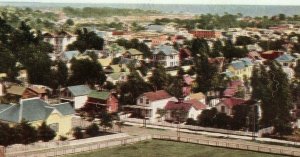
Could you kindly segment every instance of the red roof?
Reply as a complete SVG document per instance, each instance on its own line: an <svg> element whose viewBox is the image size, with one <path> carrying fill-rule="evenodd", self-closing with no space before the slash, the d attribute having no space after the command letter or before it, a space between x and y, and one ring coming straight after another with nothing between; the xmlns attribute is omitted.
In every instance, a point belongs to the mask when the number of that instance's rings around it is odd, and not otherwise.
<svg viewBox="0 0 300 157"><path fill-rule="evenodd" d="M230 97L234 96L237 91L235 88L228 88L223 92L224 94L224 96L229 97Z"/></svg>
<svg viewBox="0 0 300 157"><path fill-rule="evenodd" d="M149 99L151 101L161 100L164 99L171 98L172 96L164 90L158 90L160 91L153 92L149 92L142 94Z"/></svg>
<svg viewBox="0 0 300 157"><path fill-rule="evenodd" d="M197 110L203 110L207 108L207 105L206 105L195 99L191 99L191 100L184 101L185 103L189 103L192 104L193 107Z"/></svg>
<svg viewBox="0 0 300 157"><path fill-rule="evenodd" d="M165 110L183 110L187 112L189 111L192 106L192 105L191 103L179 102L169 101L165 107Z"/></svg>
<svg viewBox="0 0 300 157"><path fill-rule="evenodd" d="M227 98L225 99L224 99L220 102L222 103L228 107L229 108L231 108L237 105L240 105L245 103L246 101L244 99L238 98Z"/></svg>
<svg viewBox="0 0 300 157"><path fill-rule="evenodd" d="M192 77L188 75L184 75L183 78L185 83L189 85L191 85L194 80L195 79L191 78Z"/></svg>

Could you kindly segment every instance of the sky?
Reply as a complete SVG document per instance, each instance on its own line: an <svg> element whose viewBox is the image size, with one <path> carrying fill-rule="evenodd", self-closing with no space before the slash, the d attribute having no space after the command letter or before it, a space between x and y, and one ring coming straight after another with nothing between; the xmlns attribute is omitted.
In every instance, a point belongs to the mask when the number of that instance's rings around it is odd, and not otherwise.
<svg viewBox="0 0 300 157"><path fill-rule="evenodd" d="M300 0L0 0L0 4L2 2L43 2L64 3L147 3L166 4L228 4L226 5L232 4L253 5L300 5Z"/></svg>

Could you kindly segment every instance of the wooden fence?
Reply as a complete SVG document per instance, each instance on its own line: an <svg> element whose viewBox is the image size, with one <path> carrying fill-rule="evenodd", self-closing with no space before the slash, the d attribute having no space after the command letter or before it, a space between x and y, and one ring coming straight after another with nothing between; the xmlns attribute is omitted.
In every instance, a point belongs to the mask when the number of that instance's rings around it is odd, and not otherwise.
<svg viewBox="0 0 300 157"><path fill-rule="evenodd" d="M45 149L32 151L21 152L15 153L7 153L6 152L5 157L48 157L61 156L79 153L87 152L99 149L106 148L123 145L130 144L146 140L152 139L152 137L150 136L143 136L139 137L134 137L122 139L111 140L96 142L87 143L79 145L74 145L58 147L49 149Z"/></svg>
<svg viewBox="0 0 300 157"><path fill-rule="evenodd" d="M233 149L237 149L251 151L266 153L275 154L285 155L292 156L300 156L300 149L299 151L295 151L295 147L294 149L290 149L286 148L287 149L281 149L264 146L262 146L258 144L245 144L227 141L220 141L214 140L200 139L192 138L180 137L164 135L152 135L152 138L155 139L164 140L177 141L191 143L204 145L211 146L228 148Z"/></svg>

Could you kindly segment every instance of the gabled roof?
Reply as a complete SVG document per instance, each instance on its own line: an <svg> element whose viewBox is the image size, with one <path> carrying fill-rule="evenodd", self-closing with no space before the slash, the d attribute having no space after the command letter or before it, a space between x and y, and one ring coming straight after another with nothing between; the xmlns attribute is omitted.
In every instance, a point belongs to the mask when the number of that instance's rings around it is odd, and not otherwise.
<svg viewBox="0 0 300 157"><path fill-rule="evenodd" d="M76 86L70 86L66 88L71 92L71 94L74 96L79 96L88 95L90 93L91 89L86 85L78 85Z"/></svg>
<svg viewBox="0 0 300 157"><path fill-rule="evenodd" d="M25 87L14 85L13 85L7 89L6 90L8 94L10 94L22 96L26 89Z"/></svg>
<svg viewBox="0 0 300 157"><path fill-rule="evenodd" d="M194 99L191 99L183 102L192 104L193 107L197 110L203 110L207 108L207 105L206 105L202 103L198 100Z"/></svg>
<svg viewBox="0 0 300 157"><path fill-rule="evenodd" d="M93 90L93 92L92 90L88 96L89 98L93 98L103 100L107 100L109 98L110 94L110 92L103 91L99 92L100 91Z"/></svg>
<svg viewBox="0 0 300 157"><path fill-rule="evenodd" d="M63 115L70 115L75 113L74 109L73 109L69 103L65 103L56 105L55 106L51 106L42 100L38 98L34 98L30 99L27 99L20 101L20 104L5 105L6 108L0 111L0 120L4 121L18 123L22 121L23 119L29 122L44 120L46 120L51 114L55 109L60 113ZM0 105L1 106L3 107L3 105Z"/></svg>
<svg viewBox="0 0 300 157"><path fill-rule="evenodd" d="M175 50L173 46L165 45L160 45L157 47L156 48L153 53L153 54L157 54L162 53L167 56L174 54L178 54L179 52L176 50Z"/></svg>
<svg viewBox="0 0 300 157"><path fill-rule="evenodd" d="M281 62L291 62L295 60L295 58L289 54L284 54L275 59L276 61Z"/></svg>
<svg viewBox="0 0 300 157"><path fill-rule="evenodd" d="M246 68L245 67L244 63L241 61L233 61L230 65L235 69L238 70Z"/></svg>
<svg viewBox="0 0 300 157"><path fill-rule="evenodd" d="M114 80L119 80L120 77L124 75L128 75L131 73L127 72L120 72L116 73L112 73L107 75L109 77L113 79Z"/></svg>
<svg viewBox="0 0 300 157"><path fill-rule="evenodd" d="M112 61L112 59L110 58L100 58L102 59L98 59L98 62L103 66L101 67L106 67L110 65Z"/></svg>
<svg viewBox="0 0 300 157"><path fill-rule="evenodd" d="M193 105L190 103L180 102L170 101L166 104L165 109L166 110L182 110L188 112L191 108Z"/></svg>
<svg viewBox="0 0 300 157"><path fill-rule="evenodd" d="M154 101L166 99L171 98L172 96L164 90L158 90L160 91L152 92L148 92L141 95L147 97L150 101Z"/></svg>

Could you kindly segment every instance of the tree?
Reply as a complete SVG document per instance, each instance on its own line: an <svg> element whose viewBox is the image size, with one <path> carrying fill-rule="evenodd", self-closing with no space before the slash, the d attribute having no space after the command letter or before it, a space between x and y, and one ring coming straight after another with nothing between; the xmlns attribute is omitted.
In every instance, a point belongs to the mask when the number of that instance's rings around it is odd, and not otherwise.
<svg viewBox="0 0 300 157"><path fill-rule="evenodd" d="M238 36L236 39L236 43L234 43L238 46L243 46L253 44L254 42L252 38L247 36Z"/></svg>
<svg viewBox="0 0 300 157"><path fill-rule="evenodd" d="M160 65L159 65L152 71L152 75L149 79L149 83L153 86L154 89L159 90L166 88L168 84L168 77L166 71L164 67Z"/></svg>
<svg viewBox="0 0 300 157"><path fill-rule="evenodd" d="M38 138L38 139L44 141L42 142L47 142L55 138L56 136L56 134L54 130L52 130L49 126L48 127L44 121L41 125L42 126L39 126L37 130Z"/></svg>
<svg viewBox="0 0 300 157"><path fill-rule="evenodd" d="M73 26L74 25L74 21L72 19L68 19L67 18L66 23L68 26Z"/></svg>
<svg viewBox="0 0 300 157"><path fill-rule="evenodd" d="M68 69L65 63L61 61L56 61L54 64L53 68L52 69L52 76L51 74L52 80L51 78L52 82L52 86L50 86L54 89L57 89L59 85L60 86L65 86L67 85L68 75Z"/></svg>
<svg viewBox="0 0 300 157"><path fill-rule="evenodd" d="M73 130L73 137L76 139L82 139L83 137L82 129L79 127L75 127Z"/></svg>
<svg viewBox="0 0 300 157"><path fill-rule="evenodd" d="M248 117L250 110L250 109L248 105L238 105L233 107L233 117L232 121L231 128L235 130L239 130L245 127L247 127L246 125L248 120L248 125L249 123L249 115Z"/></svg>
<svg viewBox="0 0 300 157"><path fill-rule="evenodd" d="M166 89L168 93L175 97L179 99L184 97L183 94L183 88L184 82L182 77L173 77L172 81Z"/></svg>
<svg viewBox="0 0 300 157"><path fill-rule="evenodd" d="M113 118L112 118L111 114L110 114L106 112L102 112L101 116L101 120L100 124L104 129L105 132L106 130L106 128L111 128L113 126L112 122Z"/></svg>
<svg viewBox="0 0 300 157"><path fill-rule="evenodd" d="M225 129L229 129L231 128L231 124L230 126L232 120L230 116L226 115L226 113L217 113L215 118L214 119L215 127Z"/></svg>
<svg viewBox="0 0 300 157"><path fill-rule="evenodd" d="M86 50L91 50L93 49L98 50L102 50L103 48L104 43L104 39L97 36L98 35L94 32L89 32L85 27L82 32L82 30L77 30L76 32L77 36L77 40L71 44L67 46L67 49L70 50L77 50L81 52L82 53Z"/></svg>
<svg viewBox="0 0 300 157"><path fill-rule="evenodd" d="M100 64L96 61L94 61L90 59L82 59L76 60L78 59L72 59L71 62L71 75L69 80L69 84L75 85L78 84L84 84L86 83L93 86L94 85L96 84L101 85L105 82L106 78L106 77L102 68L101 64Z"/></svg>
<svg viewBox="0 0 300 157"><path fill-rule="evenodd" d="M0 123L0 145L7 146L11 144L13 144L12 141L12 133L15 133L13 132L12 131L13 128L9 127L9 125L5 123Z"/></svg>
<svg viewBox="0 0 300 157"><path fill-rule="evenodd" d="M86 128L86 135L87 133L90 137L94 137L98 135L99 135L100 131L99 133L99 128L97 124L94 123L92 124Z"/></svg>
<svg viewBox="0 0 300 157"><path fill-rule="evenodd" d="M194 59L196 71L197 76L196 77L196 81L197 85L195 86L193 90L196 92L201 92L206 93L211 90L215 90L214 87L215 87L214 83L216 83L215 78L219 78L218 75L218 68L214 65L209 63L208 60L207 56L203 55L199 57L194 57Z"/></svg>
<svg viewBox="0 0 300 157"><path fill-rule="evenodd" d="M195 38L197 39L193 39L190 44L189 48L192 53L192 57L193 55L194 57L198 55L208 55L210 51L209 47L206 40L205 39Z"/></svg>
<svg viewBox="0 0 300 157"><path fill-rule="evenodd" d="M202 111L202 112L198 117L198 123L200 126L207 127L213 127L214 125L214 119L217 113L217 112L216 108L211 108L213 109L207 109Z"/></svg>
<svg viewBox="0 0 300 157"><path fill-rule="evenodd" d="M248 53L246 48L245 47L243 48L236 48L233 44L231 40L228 40L225 42L225 46L223 48L223 56L230 62L235 58L241 58L245 57L247 53Z"/></svg>
<svg viewBox="0 0 300 157"><path fill-rule="evenodd" d="M295 68L295 76L296 78L300 79L300 60L297 61L297 66Z"/></svg>
<svg viewBox="0 0 300 157"><path fill-rule="evenodd" d="M151 90L151 88L150 84L146 83L136 71L133 71L128 75L127 82L124 82L118 85L118 90L120 94L120 100L121 104L135 104L137 97L146 92Z"/></svg>
<svg viewBox="0 0 300 157"><path fill-rule="evenodd" d="M26 121L24 120L23 119L20 123L15 126L16 131L18 134L18 143L25 144L29 144L37 141L38 139L38 135L37 130Z"/></svg>
<svg viewBox="0 0 300 157"><path fill-rule="evenodd" d="M223 46L221 41L219 40L218 40L214 42L213 45L212 52L208 55L211 57L215 58L216 57L220 57L222 53L223 49Z"/></svg>

